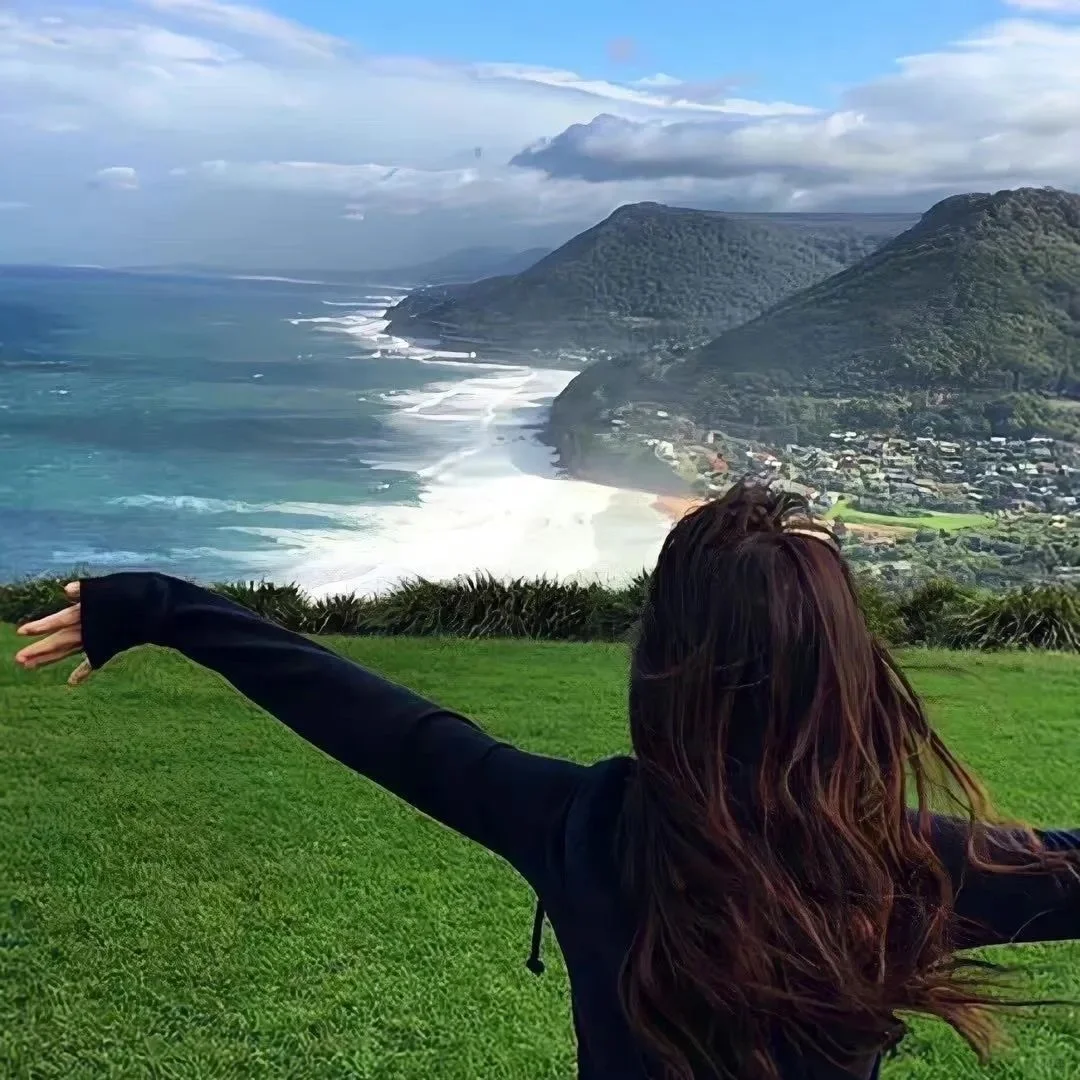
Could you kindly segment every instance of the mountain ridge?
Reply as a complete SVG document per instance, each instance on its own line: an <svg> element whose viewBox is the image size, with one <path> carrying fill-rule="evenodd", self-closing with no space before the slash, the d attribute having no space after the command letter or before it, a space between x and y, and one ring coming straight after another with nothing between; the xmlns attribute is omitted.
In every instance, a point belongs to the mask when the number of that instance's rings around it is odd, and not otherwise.
<svg viewBox="0 0 1080 1080"><path fill-rule="evenodd" d="M390 331L401 336L480 345L523 346L529 348L618 348L676 337L703 341L720 330L753 317L783 297L858 260L911 221L911 216L865 215L826 215L794 221L790 215L737 214L648 203L626 204L518 274L487 278L468 285L418 290L390 311Z"/></svg>
<svg viewBox="0 0 1080 1080"><path fill-rule="evenodd" d="M882 390L904 385L935 388L1036 389L1080 393L1080 208L1080 195L1049 189L1019 189L1007 192L955 196L933 206L916 225L848 269L783 300L767 312L713 339L690 357L690 371L772 370L850 383L854 364ZM863 303L876 305L857 320L848 319L840 308Z"/></svg>
<svg viewBox="0 0 1080 1080"><path fill-rule="evenodd" d="M942 430L967 434L1028 433L1080 438L1080 412L1067 403L1080 401L1080 195L1054 189L1026 188L953 196L934 205L912 226L854 265L785 298L761 314L680 355L668 349L601 362L573 381L553 406L551 427L556 444L572 462L612 408L639 399L670 406L710 427L785 432L787 438L840 425L879 429Z"/></svg>

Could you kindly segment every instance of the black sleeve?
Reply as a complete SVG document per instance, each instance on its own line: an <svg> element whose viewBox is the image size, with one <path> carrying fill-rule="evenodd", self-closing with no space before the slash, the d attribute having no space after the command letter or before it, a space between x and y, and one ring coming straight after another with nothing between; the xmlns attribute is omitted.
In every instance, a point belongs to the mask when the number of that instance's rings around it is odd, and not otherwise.
<svg viewBox="0 0 1080 1080"><path fill-rule="evenodd" d="M123 651L146 643L170 648L227 679L239 691L318 748L392 792L425 813L504 857L535 885L544 874L555 825L587 770L574 763L525 753L492 738L471 722L373 673L302 636L286 631L219 595L186 582L159 574L129 573L90 579L81 582L83 637L87 659L95 670Z"/></svg>
<svg viewBox="0 0 1080 1080"><path fill-rule="evenodd" d="M968 855L969 825L954 819L935 818L932 825L934 845L953 881L955 891L957 947L963 949L993 945L1080 939L1080 831L1050 830L1035 832L1047 850L1069 854L1068 865L1054 870L984 871L971 865ZM987 837L987 852L994 862L1016 866L1027 860L1022 839L1005 828L990 828Z"/></svg>

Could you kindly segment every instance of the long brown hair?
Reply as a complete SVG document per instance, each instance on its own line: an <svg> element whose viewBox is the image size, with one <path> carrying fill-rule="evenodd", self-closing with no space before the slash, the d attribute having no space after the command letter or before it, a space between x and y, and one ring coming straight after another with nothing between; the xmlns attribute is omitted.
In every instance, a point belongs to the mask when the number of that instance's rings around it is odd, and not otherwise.
<svg viewBox="0 0 1080 1080"><path fill-rule="evenodd" d="M777 1079L776 1037L799 1043L844 1069L860 1068L878 1050L894 1045L907 1030L898 1013L928 1014L946 1021L982 1054L996 1033L990 1012L999 968L956 957L952 937L953 887L930 839L930 807L945 807L970 821L972 858L978 858L978 831L992 816L982 788L933 731L918 697L883 645L868 630L849 571L828 531L812 522L805 499L761 487L739 483L728 494L691 512L671 530L659 556L632 659L629 725L637 767L627 793L627 883L639 906L635 936L621 976L622 1005L645 1050L670 1080L705 1076ZM1027 851L1039 848L1027 829Z"/></svg>

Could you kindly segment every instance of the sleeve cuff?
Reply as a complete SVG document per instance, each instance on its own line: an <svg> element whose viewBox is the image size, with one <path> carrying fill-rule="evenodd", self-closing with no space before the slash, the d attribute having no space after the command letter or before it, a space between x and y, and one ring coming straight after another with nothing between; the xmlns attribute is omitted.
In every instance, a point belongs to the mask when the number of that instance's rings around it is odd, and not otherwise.
<svg viewBox="0 0 1080 1080"><path fill-rule="evenodd" d="M80 580L81 616L84 652L92 668L99 669L116 655L141 645L153 643L167 607L168 581L161 575L150 573L122 573Z"/></svg>

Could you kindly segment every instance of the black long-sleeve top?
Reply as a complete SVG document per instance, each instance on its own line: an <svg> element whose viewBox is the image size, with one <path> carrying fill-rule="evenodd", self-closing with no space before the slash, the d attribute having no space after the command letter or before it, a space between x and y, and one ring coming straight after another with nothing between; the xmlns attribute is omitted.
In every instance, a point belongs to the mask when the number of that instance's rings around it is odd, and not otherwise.
<svg viewBox="0 0 1080 1080"><path fill-rule="evenodd" d="M178 579L151 573L126 573L85 580L81 586L83 640L88 661L97 670L119 653L146 643L166 647L223 676L241 693L323 751L412 804L417 809L501 855L524 877L539 899L531 967L542 970L537 954L541 912L546 912L564 954L569 974L581 1080L647 1080L652 1074L626 1023L617 996L618 972L630 946L634 926L622 890L616 842L624 793L635 766L631 758L617 757L588 766L528 753L496 740L469 721L299 635L284 630L219 595ZM1080 886L1072 874L981 874L967 864L965 827L942 817L934 821L935 843L956 887L957 941L965 948L1005 943L1080 938ZM775 1048L784 1080L851 1080L852 1074L790 1047ZM1052 831L1039 834L1051 848L1080 850L1080 832ZM878 1077L880 1058L867 1060L863 1076Z"/></svg>

